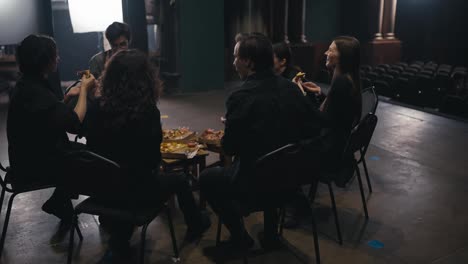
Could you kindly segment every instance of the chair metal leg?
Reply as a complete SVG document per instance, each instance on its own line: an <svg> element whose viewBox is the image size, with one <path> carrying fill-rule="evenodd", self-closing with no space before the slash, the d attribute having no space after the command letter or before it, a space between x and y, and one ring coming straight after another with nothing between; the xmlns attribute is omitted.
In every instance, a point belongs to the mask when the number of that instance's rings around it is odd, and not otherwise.
<svg viewBox="0 0 468 264"><path fill-rule="evenodd" d="M174 261L178 262L179 260L179 253L176 238L174 229L173 225L171 212L169 207L166 207L166 211L168 219L169 228L170 230L173 247L174 255Z"/></svg>
<svg viewBox="0 0 468 264"><path fill-rule="evenodd" d="M3 203L5 195L6 190L7 189L3 188L2 189L0 200L0 216L2 211L3 205Z"/></svg>
<svg viewBox="0 0 468 264"><path fill-rule="evenodd" d="M222 222L220 217L218 217L218 224L216 238L216 246L218 246L220 242L221 233L222 229Z"/></svg>
<svg viewBox="0 0 468 264"><path fill-rule="evenodd" d="M0 258L1 258L4 246L4 242L5 242L8 225L12 207L13 201L16 196L19 193L13 193L10 198L9 201L5 218L4 223L3 229L0 241Z"/></svg>
<svg viewBox="0 0 468 264"><path fill-rule="evenodd" d="M77 226L77 215L75 214L73 214L72 219L72 221L70 229L69 242L68 249L67 264L71 264L72 262L73 251L74 245L74 240L75 226Z"/></svg>
<svg viewBox="0 0 468 264"><path fill-rule="evenodd" d="M356 162L355 164L355 168L357 175L360 191L362 201L366 219L368 219L369 218L368 213L367 206L364 193L362 181L359 167L358 166Z"/></svg>
<svg viewBox="0 0 468 264"><path fill-rule="evenodd" d="M366 163L365 158L366 157L362 157L362 161L366 177L367 181L368 189L369 189L369 193L372 193L372 187L370 181L370 179Z"/></svg>
<svg viewBox="0 0 468 264"><path fill-rule="evenodd" d="M75 228L77 233L80 240L81 242L83 239L83 237L81 231L79 227L78 218L78 216L73 216L76 218L75 221L74 228Z"/></svg>
<svg viewBox="0 0 468 264"><path fill-rule="evenodd" d="M319 245L317 228L315 218L315 214L313 211L312 216L312 227L314 242L314 246L316 259L316 263L319 264L320 264L321 260L320 259L320 252Z"/></svg>
<svg viewBox="0 0 468 264"><path fill-rule="evenodd" d="M246 246L243 251L244 251L243 254L243 262L244 264L248 264L248 250L250 249ZM247 236L248 234L246 230L245 231L245 226L244 219L241 215L241 221L242 225L244 228L243 237L243 241L247 241Z"/></svg>
<svg viewBox="0 0 468 264"><path fill-rule="evenodd" d="M332 208L334 216L338 239L339 244L342 245L343 243L343 242L340 225L337 211L335 199L331 183L329 182L327 183L329 190L330 196L332 204Z"/></svg>
<svg viewBox="0 0 468 264"><path fill-rule="evenodd" d="M283 207L285 206L281 207L280 212L280 221L279 232L279 236L282 236L283 234L283 228L285 220L285 207Z"/></svg>
<svg viewBox="0 0 468 264"><path fill-rule="evenodd" d="M139 263L142 264L144 263L145 245L146 239L146 233L149 223L143 226L141 233L141 246L140 250Z"/></svg>

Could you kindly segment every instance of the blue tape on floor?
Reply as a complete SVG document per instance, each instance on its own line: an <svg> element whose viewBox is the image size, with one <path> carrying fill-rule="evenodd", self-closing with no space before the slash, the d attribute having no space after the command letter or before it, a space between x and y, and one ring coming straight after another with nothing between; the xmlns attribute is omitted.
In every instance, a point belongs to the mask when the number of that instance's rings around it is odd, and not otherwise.
<svg viewBox="0 0 468 264"><path fill-rule="evenodd" d="M380 160L381 159L377 156L372 156L368 159L376 161Z"/></svg>
<svg viewBox="0 0 468 264"><path fill-rule="evenodd" d="M385 245L381 242L377 240L372 240L368 242L368 245L374 248L379 249L383 248L384 246Z"/></svg>

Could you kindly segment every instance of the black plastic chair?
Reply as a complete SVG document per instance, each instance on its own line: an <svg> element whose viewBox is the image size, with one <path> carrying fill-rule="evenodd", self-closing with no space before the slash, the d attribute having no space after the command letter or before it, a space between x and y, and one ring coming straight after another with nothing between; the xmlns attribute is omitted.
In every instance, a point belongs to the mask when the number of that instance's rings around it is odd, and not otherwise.
<svg viewBox="0 0 468 264"><path fill-rule="evenodd" d="M337 170L332 173L325 173L320 177L320 182L327 184L329 191L332 204L333 213L335 218L335 223L337 231L338 241L341 245L343 243L334 194L332 184L335 180L337 174L347 174L349 179L356 173L359 185L361 198L366 219L369 219L367 206L360 171L358 164L362 163L365 171L369 192L372 192L367 166L365 162L365 156L378 120L377 116L372 113L368 113L352 131L345 149L343 153L343 159ZM355 157L355 153L359 154L358 158ZM311 193L309 193L310 198Z"/></svg>
<svg viewBox="0 0 468 264"><path fill-rule="evenodd" d="M399 66L404 68L405 70L408 66L408 64L404 62L400 62L395 65L398 66Z"/></svg>
<svg viewBox="0 0 468 264"><path fill-rule="evenodd" d="M417 87L420 92L421 104L422 106L429 107L435 107L437 104L437 93L435 85L434 78L431 76L426 75L422 74L423 75L418 75L417 82Z"/></svg>
<svg viewBox="0 0 468 264"><path fill-rule="evenodd" d="M405 69L406 74L407 73L417 74L421 69L416 66L411 66Z"/></svg>
<svg viewBox="0 0 468 264"><path fill-rule="evenodd" d="M373 70L371 69L373 68L369 65L361 65L360 68L360 70L362 70L366 72Z"/></svg>
<svg viewBox="0 0 468 264"><path fill-rule="evenodd" d="M421 75L425 75L431 78L434 76L434 70L425 69L421 71L417 74Z"/></svg>
<svg viewBox="0 0 468 264"><path fill-rule="evenodd" d="M400 77L396 79L394 83L395 95L395 99L402 101L405 94L406 90L408 86L409 81L408 79L403 77Z"/></svg>
<svg viewBox="0 0 468 264"><path fill-rule="evenodd" d="M415 60L417 61L413 61L410 66L413 65L423 66L424 64L424 62L423 61Z"/></svg>
<svg viewBox="0 0 468 264"><path fill-rule="evenodd" d="M378 80L379 76L379 74L375 72L371 71L370 71L368 72L367 73L366 78L370 79L372 83L373 82L375 81Z"/></svg>
<svg viewBox="0 0 468 264"><path fill-rule="evenodd" d="M404 72L405 68L405 67L398 65L392 65L389 71L395 71L399 73Z"/></svg>
<svg viewBox="0 0 468 264"><path fill-rule="evenodd" d="M383 80L378 80L373 83L378 94L387 97L394 97L394 93L395 94L390 85L390 84Z"/></svg>
<svg viewBox="0 0 468 264"><path fill-rule="evenodd" d="M288 144L269 153L259 158L256 162L256 166L255 173L259 188L255 196L260 198L255 205L250 204L246 205L240 201L236 202L241 213L243 223L243 218L254 212L276 209L280 209L279 217L281 218L278 233L281 237L283 229L282 225L284 218L284 206L288 201L289 195L294 193L302 185L311 183L314 179L310 179L310 172L314 170L313 163L309 159L308 153L301 144ZM314 216L312 216L312 229L313 234L316 263L320 263L320 257L318 235ZM220 240L222 222L218 218L218 226L216 240L216 245L218 245ZM245 254L244 261L246 263L247 259ZM267 186L261 182L268 182Z"/></svg>
<svg viewBox="0 0 468 264"><path fill-rule="evenodd" d="M380 79L388 83L391 88L393 85L393 81L394 83L395 78L394 76L388 73L387 74L383 74Z"/></svg>
<svg viewBox="0 0 468 264"><path fill-rule="evenodd" d="M10 167L5 167L0 163L0 170L5 172L4 178L0 177L0 183L2 190L0 200L0 214L3 207L3 201L5 197L5 193L7 192L11 193L4 222L3 225L3 229L0 241L0 257L1 257L3 250L7 232L9 221L14 199L18 194L35 191L56 187L52 184L36 183L22 184L16 183L14 178L16 174L13 171ZM79 236L80 240L82 239L81 231L77 225L72 225L72 229L76 228Z"/></svg>
<svg viewBox="0 0 468 264"><path fill-rule="evenodd" d="M171 213L168 207L164 204L160 206L153 206L146 208L123 208L116 202L112 202L112 197L117 197L121 196L119 183L125 176L121 173L120 166L116 163L97 154L89 151L83 150L71 153L67 157L67 168L77 177L70 177L67 188L69 192L91 196L76 206L74 210L74 214L72 219L73 225L77 225L78 215L83 213L85 214L98 215L121 220L131 222L138 226L142 226L141 236L140 255L139 263L144 263L144 253L147 227L158 215L161 211L166 210L172 240L175 260L179 260L179 255L172 220ZM73 250L74 232L72 228L70 235L67 264L72 262Z"/></svg>
<svg viewBox="0 0 468 264"><path fill-rule="evenodd" d="M380 75L385 74L387 71L387 69L382 67L377 66L374 70L374 72L378 73Z"/></svg>
<svg viewBox="0 0 468 264"><path fill-rule="evenodd" d="M362 78L361 77L361 82L363 87L369 87L373 85L371 80L368 78L364 78L366 77Z"/></svg>
<svg viewBox="0 0 468 264"><path fill-rule="evenodd" d="M401 72L404 70L400 71L395 69L391 69L389 70L388 70L387 74L392 76L395 79L399 77Z"/></svg>
<svg viewBox="0 0 468 264"><path fill-rule="evenodd" d="M370 113L375 114L376 110L378 106L379 99L377 95L373 86L366 88L362 91L361 95L362 97L362 105L361 120L362 120Z"/></svg>

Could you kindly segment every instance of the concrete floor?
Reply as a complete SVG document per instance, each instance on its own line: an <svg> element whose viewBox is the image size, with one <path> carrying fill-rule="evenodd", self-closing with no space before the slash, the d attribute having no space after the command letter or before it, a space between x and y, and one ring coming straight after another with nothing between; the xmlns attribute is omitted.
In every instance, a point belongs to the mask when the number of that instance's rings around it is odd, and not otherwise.
<svg viewBox="0 0 468 264"><path fill-rule="evenodd" d="M368 165L374 192L368 196L369 222L364 221L357 182L353 183L350 188L342 190L336 189L337 204L344 237L344 245L340 246L337 242L328 193L325 186L320 186L317 202L320 249L323 263L367 263L416 264L430 263L437 264L468 263L468 229L463 228L468 221L468 212L464 203L468 198L468 156L468 124L391 104L380 102L377 112L379 121L367 155ZM62 263L66 262L67 236L55 235L59 221L39 209L50 194L51 189L21 195L16 198L11 218L4 251L0 263ZM160 104L164 127L188 126L196 131L202 131L206 128L222 129L219 119L224 113L225 90L179 95L163 98ZM305 261L315 263L312 234L309 225L298 229L285 231L285 237L289 245L287 249L267 253L256 250L249 259L250 263L301 263ZM97 263L106 249L107 235L99 229L96 218L84 214L79 220L84 237L82 244L75 241L74 263ZM149 226L146 251L146 263L172 263L171 258L172 251L165 216L160 216ZM216 218L212 215L213 225L198 245L180 245L185 232L185 228L180 211L175 211L176 232L181 252L181 263L214 263L203 255L203 248L213 246L215 242ZM7 144L5 128L6 112L6 102L0 104L0 161L7 162ZM247 228L254 238L262 228L262 214L255 214L247 218ZM139 232L135 232L132 243L136 249L139 244ZM378 240L384 246L376 249L370 241ZM227 263L241 263L240 258ZM215 155L211 155L209 163L215 160ZM3 225L4 208L0 222ZM260 249L257 242L254 249Z"/></svg>

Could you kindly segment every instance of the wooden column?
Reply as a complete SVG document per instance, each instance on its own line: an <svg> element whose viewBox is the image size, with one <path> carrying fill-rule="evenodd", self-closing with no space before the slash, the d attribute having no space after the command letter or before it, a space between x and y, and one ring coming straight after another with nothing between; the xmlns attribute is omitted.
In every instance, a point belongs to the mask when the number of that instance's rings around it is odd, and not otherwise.
<svg viewBox="0 0 468 264"><path fill-rule="evenodd" d="M363 63L373 65L398 63L401 59L401 43L395 36L394 31L395 25L396 7L397 0L379 0L378 10L374 10L378 13L378 32L374 34L374 39L365 45L363 57Z"/></svg>
<svg viewBox="0 0 468 264"><path fill-rule="evenodd" d="M378 40L382 39L383 35L382 32L384 9L384 0L378 0L379 2L378 16L377 27L377 31L374 35L374 39L377 40Z"/></svg>
<svg viewBox="0 0 468 264"><path fill-rule="evenodd" d="M385 33L385 38L388 39L395 39L395 33L394 35L395 26L396 8L397 4L397 0L387 0L386 13L386 18L387 27Z"/></svg>

